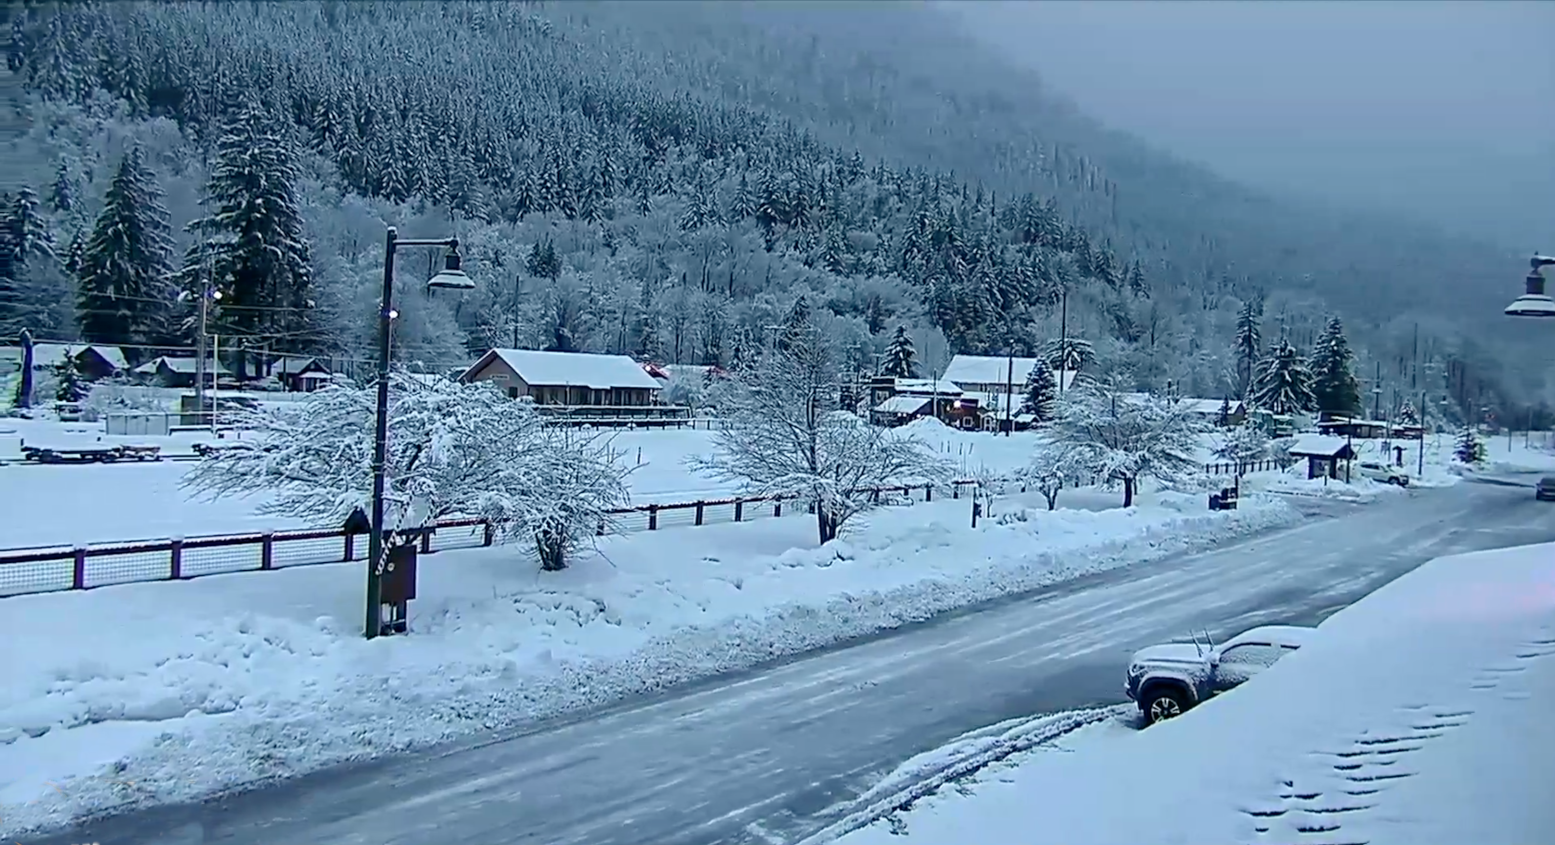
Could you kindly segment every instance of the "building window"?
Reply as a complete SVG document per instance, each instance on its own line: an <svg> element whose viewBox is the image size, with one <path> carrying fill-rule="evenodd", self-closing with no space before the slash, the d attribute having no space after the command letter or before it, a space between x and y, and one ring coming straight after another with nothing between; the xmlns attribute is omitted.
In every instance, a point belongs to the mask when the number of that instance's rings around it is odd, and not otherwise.
<svg viewBox="0 0 1555 845"><path fill-rule="evenodd" d="M507 394L509 399L514 399L518 398L519 392L517 386L509 386L507 389Z"/></svg>

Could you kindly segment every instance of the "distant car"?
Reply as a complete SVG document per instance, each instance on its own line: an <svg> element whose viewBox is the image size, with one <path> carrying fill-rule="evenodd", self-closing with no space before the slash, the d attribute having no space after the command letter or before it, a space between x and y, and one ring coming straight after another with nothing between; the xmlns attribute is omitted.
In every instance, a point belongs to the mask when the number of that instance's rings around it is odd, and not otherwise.
<svg viewBox="0 0 1555 845"><path fill-rule="evenodd" d="M1252 629L1218 646L1202 643L1175 643L1150 646L1135 653L1128 668L1125 690L1129 698L1135 701L1149 725L1180 715L1206 699L1237 686L1309 641L1315 632L1314 628L1291 626L1264 626Z"/></svg>
<svg viewBox="0 0 1555 845"><path fill-rule="evenodd" d="M1363 462L1357 465L1357 472L1361 477L1388 484L1395 484L1401 487L1407 487L1410 480L1408 474L1400 469L1375 462Z"/></svg>
<svg viewBox="0 0 1555 845"><path fill-rule="evenodd" d="M1536 499L1542 501L1555 501L1555 476L1545 476L1539 480L1536 486Z"/></svg>

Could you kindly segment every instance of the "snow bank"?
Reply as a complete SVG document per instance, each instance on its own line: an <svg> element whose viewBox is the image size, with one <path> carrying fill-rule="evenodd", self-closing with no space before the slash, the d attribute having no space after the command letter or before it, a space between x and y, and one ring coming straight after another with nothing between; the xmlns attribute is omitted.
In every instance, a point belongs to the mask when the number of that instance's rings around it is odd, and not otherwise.
<svg viewBox="0 0 1555 845"><path fill-rule="evenodd" d="M971 528L965 499L876 511L826 547L814 547L812 522L798 517L608 537L599 553L562 573L538 574L514 548L440 552L423 562L411 636L365 641L359 637L362 573L357 565L333 565L4 599L0 638L10 646L0 704L0 827L14 831L124 804L186 799L259 779L292 775L339 761L406 749L605 702L923 619L953 608L1296 521L1294 512L1277 499L1249 499L1238 512L1209 513L1199 498L1161 495L1154 506L1099 511L1026 509L1031 497L1000 500L998 517Z"/></svg>
<svg viewBox="0 0 1555 845"><path fill-rule="evenodd" d="M1436 559L1323 622L1317 640L1247 684L1174 721L1070 755L1043 755L969 795L943 794L921 802L909 813L842 838L845 845L960 845L971 841L1107 845L1125 842L1323 841L1402 845L1555 842L1555 812L1546 793L1555 776L1555 725L1547 715L1555 693L1555 543Z"/></svg>

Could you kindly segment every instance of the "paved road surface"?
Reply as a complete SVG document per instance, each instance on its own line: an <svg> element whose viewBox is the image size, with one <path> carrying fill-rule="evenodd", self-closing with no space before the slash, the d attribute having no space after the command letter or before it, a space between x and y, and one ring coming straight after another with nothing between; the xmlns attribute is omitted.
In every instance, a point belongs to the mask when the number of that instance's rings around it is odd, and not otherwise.
<svg viewBox="0 0 1555 845"><path fill-rule="evenodd" d="M1453 489L1415 491L1395 501L1363 507L1310 503L1331 517L1210 552L1089 578L1017 600L1004 601L868 641L518 734L432 753L336 769L212 803L127 813L39 843L108 845L506 845L697 845L790 842L830 821L828 810L861 792L897 763L965 732L1011 717L1119 701L1122 664L1130 650L1204 627L1221 639L1251 625L1284 621L1310 624L1433 556L1555 539L1555 512L1524 489L1464 483Z"/></svg>

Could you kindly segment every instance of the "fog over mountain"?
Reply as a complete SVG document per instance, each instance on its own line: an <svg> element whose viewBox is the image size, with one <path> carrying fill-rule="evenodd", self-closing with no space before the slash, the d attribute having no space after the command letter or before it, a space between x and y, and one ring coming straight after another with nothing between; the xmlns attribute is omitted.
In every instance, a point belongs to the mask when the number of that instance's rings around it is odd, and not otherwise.
<svg viewBox="0 0 1555 845"><path fill-rule="evenodd" d="M1040 2L962 2L942 4L963 16L971 31L1042 74L1045 80L1104 123L1250 184L1354 207L1368 206L1402 213L1521 251L1555 250L1555 2Z"/></svg>

